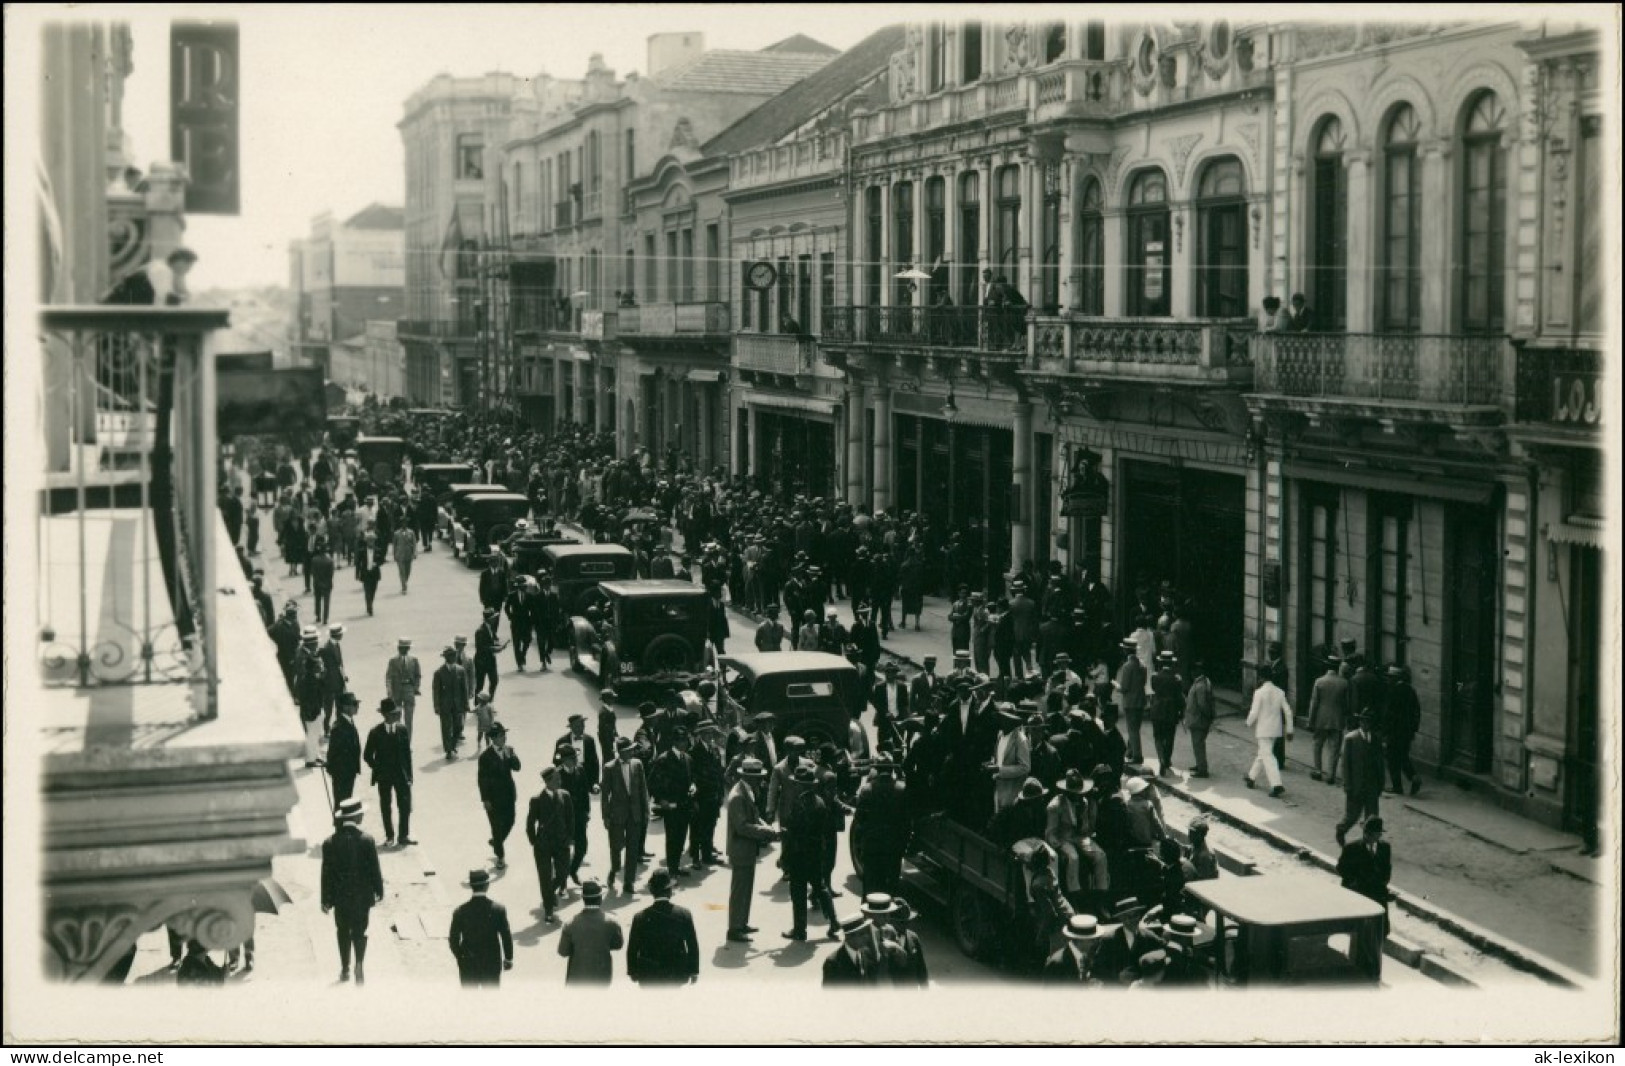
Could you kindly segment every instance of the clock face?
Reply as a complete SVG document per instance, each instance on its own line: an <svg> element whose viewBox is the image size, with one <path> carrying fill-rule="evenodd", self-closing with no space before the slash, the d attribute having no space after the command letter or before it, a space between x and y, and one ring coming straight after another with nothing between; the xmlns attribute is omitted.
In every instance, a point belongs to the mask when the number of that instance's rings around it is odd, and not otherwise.
<svg viewBox="0 0 1625 1066"><path fill-rule="evenodd" d="M750 268L748 276L751 284L754 288L763 289L770 288L776 277L776 271L768 262L757 262Z"/></svg>

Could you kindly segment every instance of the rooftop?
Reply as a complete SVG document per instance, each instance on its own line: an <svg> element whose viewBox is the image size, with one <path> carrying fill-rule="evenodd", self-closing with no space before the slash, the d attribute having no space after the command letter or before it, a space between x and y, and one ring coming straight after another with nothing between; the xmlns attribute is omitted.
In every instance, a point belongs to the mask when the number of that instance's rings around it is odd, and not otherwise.
<svg viewBox="0 0 1625 1066"><path fill-rule="evenodd" d="M779 53L815 54L833 55L838 54L840 50L799 33L761 49L762 52Z"/></svg>
<svg viewBox="0 0 1625 1066"><path fill-rule="evenodd" d="M362 209L343 223L347 228L373 230L404 230L404 208L375 202Z"/></svg>
<svg viewBox="0 0 1625 1066"><path fill-rule="evenodd" d="M829 54L806 54L791 52L761 52L726 50L716 50L707 52L660 75L653 80L667 91L722 93L750 95L776 95L832 62Z"/></svg>

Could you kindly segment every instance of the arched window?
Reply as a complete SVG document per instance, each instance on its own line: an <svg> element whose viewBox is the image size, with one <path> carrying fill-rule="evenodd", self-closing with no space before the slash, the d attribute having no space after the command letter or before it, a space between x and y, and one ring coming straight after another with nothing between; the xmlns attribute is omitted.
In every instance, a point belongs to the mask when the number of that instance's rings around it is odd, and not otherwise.
<svg viewBox="0 0 1625 1066"><path fill-rule="evenodd" d="M1017 276L1021 201L1021 169L1019 165L1009 165L998 169L996 176L997 194L994 237L995 241L995 273L1003 272L1007 283L1019 285Z"/></svg>
<svg viewBox="0 0 1625 1066"><path fill-rule="evenodd" d="M1378 322L1385 331L1416 332L1420 329L1420 239L1421 184L1417 153L1421 125L1413 107L1403 103L1392 114L1385 129L1382 164L1382 203L1378 295L1380 302Z"/></svg>
<svg viewBox="0 0 1625 1066"><path fill-rule="evenodd" d="M1061 237L1060 214L1060 163L1050 162L1042 166L1042 194L1040 276L1039 294L1032 302L1046 313L1052 314L1058 312L1060 300L1059 254Z"/></svg>
<svg viewBox="0 0 1625 1066"><path fill-rule="evenodd" d="M1164 316L1169 314L1170 261L1169 232L1169 215L1166 177L1159 168L1140 172L1133 179L1129 188L1127 219L1128 238L1125 250L1127 266L1127 313L1131 316Z"/></svg>
<svg viewBox="0 0 1625 1066"><path fill-rule="evenodd" d="M957 299L962 306L976 306L978 267L981 253L980 240L980 201L979 174L973 170L960 176L958 190L959 219L957 259L960 271Z"/></svg>
<svg viewBox="0 0 1625 1066"><path fill-rule="evenodd" d="M1075 249L1077 268L1077 283L1073 294L1075 310L1084 315L1104 315L1103 291L1104 263L1103 238L1103 196L1100 182L1092 177L1084 183L1079 203L1077 238Z"/></svg>
<svg viewBox="0 0 1625 1066"><path fill-rule="evenodd" d="M889 269L894 274L916 267L914 186L912 182L901 182L892 186L891 203L893 218L892 240ZM913 295L915 287L912 281L894 277L892 305L904 306L914 302Z"/></svg>
<svg viewBox="0 0 1625 1066"><path fill-rule="evenodd" d="M1248 267L1245 176L1241 163L1233 156L1210 161L1201 171L1197 193L1197 315L1214 317L1242 317L1248 313Z"/></svg>
<svg viewBox="0 0 1625 1066"><path fill-rule="evenodd" d="M1505 155L1501 139L1506 125L1506 111L1492 91L1477 94L1468 106L1462 127L1461 214L1461 247L1459 264L1461 324L1469 332L1499 332L1504 326L1503 272L1506 236L1505 221Z"/></svg>
<svg viewBox="0 0 1625 1066"><path fill-rule="evenodd" d="M942 176L928 178L925 184L925 220L924 247L920 266L933 274L926 302L934 304L938 290L946 291L949 283L946 274L946 268L939 269L938 264L947 259L946 236L946 183Z"/></svg>
<svg viewBox="0 0 1625 1066"><path fill-rule="evenodd" d="M1308 296L1312 330L1342 330L1346 322L1347 202L1346 172L1344 167L1345 133L1340 120L1333 115L1321 121L1314 142L1311 182L1310 257L1308 275Z"/></svg>

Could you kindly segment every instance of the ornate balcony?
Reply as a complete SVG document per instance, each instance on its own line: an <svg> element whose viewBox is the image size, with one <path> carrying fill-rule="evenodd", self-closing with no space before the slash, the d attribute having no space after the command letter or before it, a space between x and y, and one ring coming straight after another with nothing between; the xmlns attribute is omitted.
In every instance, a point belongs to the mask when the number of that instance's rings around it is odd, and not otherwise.
<svg viewBox="0 0 1625 1066"><path fill-rule="evenodd" d="M774 145L740 154L731 160L729 189L731 193L746 189L825 177L832 180L841 173L845 163L847 137L843 130L824 134L813 135L785 144Z"/></svg>
<svg viewBox="0 0 1625 1066"><path fill-rule="evenodd" d="M680 303L655 303L618 309L617 336L622 343L639 348L702 346L715 354L726 355L730 328L729 305L723 302L684 302Z"/></svg>
<svg viewBox="0 0 1625 1066"><path fill-rule="evenodd" d="M46 468L39 497L36 617L15 619L38 636L37 662L15 678L42 745L44 927L49 975L68 980L118 979L137 937L165 923L214 951L236 946L253 933L252 889L271 872L271 857L298 849L286 819L296 800L288 761L303 752L293 703L216 506L218 452L214 360L208 337L228 322L225 310L60 306L43 311L39 322L45 373Z"/></svg>
<svg viewBox="0 0 1625 1066"><path fill-rule="evenodd" d="M1606 372L1601 351L1595 349L1530 347L1518 344L1515 353L1515 393L1514 418L1523 436L1544 439L1554 443L1601 445Z"/></svg>
<svg viewBox="0 0 1625 1066"><path fill-rule="evenodd" d="M736 368L746 373L794 377L813 373L815 343L811 337L794 334L766 334L741 332L734 335L733 361Z"/></svg>
<svg viewBox="0 0 1625 1066"><path fill-rule="evenodd" d="M1251 319L1133 319L1071 316L1053 317L1041 316L1033 319L1030 371L1035 375L1111 381L1148 381L1159 385L1190 384L1251 385L1254 376L1248 342L1254 326Z"/></svg>
<svg viewBox="0 0 1625 1066"><path fill-rule="evenodd" d="M1268 333L1254 336L1251 343L1256 373L1256 391L1261 394L1377 405L1414 405L1464 407L1496 407L1501 403L1506 337L1489 335L1358 334Z"/></svg>

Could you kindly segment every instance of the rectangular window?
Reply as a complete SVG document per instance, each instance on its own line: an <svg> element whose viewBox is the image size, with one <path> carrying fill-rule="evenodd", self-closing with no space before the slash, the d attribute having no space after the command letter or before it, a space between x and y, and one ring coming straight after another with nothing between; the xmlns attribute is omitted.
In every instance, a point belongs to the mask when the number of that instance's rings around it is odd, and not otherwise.
<svg viewBox="0 0 1625 1066"><path fill-rule="evenodd" d="M979 174L972 172L961 176L959 180L959 247L957 256L960 272L958 302L963 306L977 306L978 267L980 256L980 215Z"/></svg>
<svg viewBox="0 0 1625 1066"><path fill-rule="evenodd" d="M777 299L775 332L785 332L785 319L791 316L792 285L791 262L787 257L782 257L777 260Z"/></svg>
<svg viewBox="0 0 1625 1066"><path fill-rule="evenodd" d="M804 331L811 329L812 319L812 255L806 254L798 257L796 286L797 292L795 316Z"/></svg>
<svg viewBox="0 0 1625 1066"><path fill-rule="evenodd" d="M892 190L893 236L891 251L891 263L899 272L917 264L915 260L914 233L914 203L912 183L904 182L895 185ZM906 305L912 302L913 283L907 279L896 279L893 300L894 305Z"/></svg>
<svg viewBox="0 0 1625 1066"><path fill-rule="evenodd" d="M1603 266L1606 226L1590 224L1578 226L1580 241L1576 263L1575 293L1578 304L1574 320L1580 333L1600 333L1604 328L1604 312L1606 296L1606 273ZM1577 172L1579 194L1573 219L1599 219L1603 200L1603 149L1600 133L1601 119L1596 116L1588 116L1581 119L1582 133Z"/></svg>
<svg viewBox="0 0 1625 1066"><path fill-rule="evenodd" d="M636 175L635 130L629 128L625 133L625 173L623 177L623 182L630 182Z"/></svg>
<svg viewBox="0 0 1625 1066"><path fill-rule="evenodd" d="M1309 543L1310 555L1309 640L1316 646L1335 647L1337 614L1336 603L1338 580L1338 509L1333 499L1325 498L1310 503L1311 525Z"/></svg>
<svg viewBox="0 0 1625 1066"><path fill-rule="evenodd" d="M1100 61L1105 59L1105 23L1096 21L1085 23L1084 58L1088 60Z"/></svg>
<svg viewBox="0 0 1625 1066"><path fill-rule="evenodd" d="M928 91L933 92L942 90L948 66L948 58L947 51L949 39L947 28L940 24L927 27L929 61L927 85Z"/></svg>
<svg viewBox="0 0 1625 1066"><path fill-rule="evenodd" d="M704 271L706 292L705 299L715 301L725 299L720 290L720 228L718 224L712 223L706 225Z"/></svg>
<svg viewBox="0 0 1625 1066"><path fill-rule="evenodd" d="M826 323L831 311L836 305L835 255L831 251L820 254L820 291L819 296L821 313Z"/></svg>
<svg viewBox="0 0 1625 1066"><path fill-rule="evenodd" d="M655 234L646 234L644 238L644 255L645 267L644 292L643 301L654 301L658 299L658 287L657 283L658 269L658 262Z"/></svg>
<svg viewBox="0 0 1625 1066"><path fill-rule="evenodd" d="M1075 294L1077 310L1082 314L1098 316L1104 314L1103 299L1103 219L1099 213L1091 212L1081 215L1079 233L1079 256L1080 280L1079 291Z"/></svg>
<svg viewBox="0 0 1625 1066"><path fill-rule="evenodd" d="M691 302L695 299L694 292L695 273L694 268L694 231L690 228L686 228L681 231L681 301Z"/></svg>
<svg viewBox="0 0 1625 1066"><path fill-rule="evenodd" d="M625 251L625 255L622 279L623 299L630 298L635 289L636 279L635 248L628 246Z"/></svg>
<svg viewBox="0 0 1625 1066"><path fill-rule="evenodd" d="M995 216L995 248L996 272L1003 272L1008 283L1015 285L1017 280L1015 272L1018 265L1018 258L1021 199L1020 185L1021 167L1012 165L998 170L998 189L997 212Z"/></svg>
<svg viewBox="0 0 1625 1066"><path fill-rule="evenodd" d="M749 276L752 263L748 259L741 263L740 284L740 326L743 331L752 329L754 293L749 284Z"/></svg>
<svg viewBox="0 0 1625 1066"><path fill-rule="evenodd" d="M677 290L679 275L679 235L677 231L672 230L665 233L666 249L666 259L662 291L664 301L674 302L678 299Z"/></svg>
<svg viewBox="0 0 1625 1066"><path fill-rule="evenodd" d="M945 178L935 176L926 182L924 251L921 268L936 274L936 264L946 258L945 233L946 198L945 193ZM946 278L933 278L933 286L947 284Z"/></svg>
<svg viewBox="0 0 1625 1066"><path fill-rule="evenodd" d="M478 134L462 134L457 137L456 171L458 180L478 180L483 178L484 150L483 138Z"/></svg>
<svg viewBox="0 0 1625 1066"><path fill-rule="evenodd" d="M969 84L978 80L982 74L982 26L978 23L965 23L961 28L961 84Z"/></svg>
<svg viewBox="0 0 1625 1066"><path fill-rule="evenodd" d="M1407 599L1408 595L1407 579L1411 502L1408 498L1373 495L1371 499L1369 538L1378 548L1369 558L1368 632L1375 634L1371 649L1381 664L1405 663Z"/></svg>
<svg viewBox="0 0 1625 1066"><path fill-rule="evenodd" d="M1382 325L1387 331L1414 332L1420 330L1420 218L1421 202L1420 173L1414 147L1401 149L1389 149L1384 159L1387 198L1384 215L1384 277L1381 292L1383 302Z"/></svg>
<svg viewBox="0 0 1625 1066"><path fill-rule="evenodd" d="M1503 326L1503 268L1505 237L1505 180L1503 156L1499 136L1467 142L1464 163L1465 184L1462 261L1462 325L1468 332L1498 332Z"/></svg>
<svg viewBox="0 0 1625 1066"><path fill-rule="evenodd" d="M865 216L866 220L864 250L864 286L865 302L867 306L878 306L881 298L881 256L883 217L880 187L871 187L865 190Z"/></svg>

